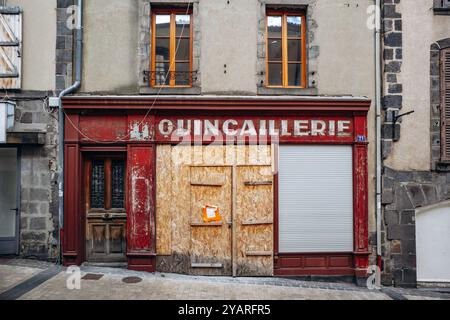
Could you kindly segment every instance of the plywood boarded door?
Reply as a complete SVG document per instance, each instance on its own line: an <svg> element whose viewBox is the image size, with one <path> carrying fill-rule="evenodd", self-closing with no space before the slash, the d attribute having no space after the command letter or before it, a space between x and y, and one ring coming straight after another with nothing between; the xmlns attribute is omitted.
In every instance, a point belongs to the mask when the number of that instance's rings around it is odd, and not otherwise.
<svg viewBox="0 0 450 320"><path fill-rule="evenodd" d="M232 216L231 212L232 208L232 168L228 167L190 167L190 183L191 241L190 248L191 270L191 274L212 275L232 275L232 263L231 222ZM216 206L220 208L221 222L204 223L201 209L206 205Z"/></svg>
<svg viewBox="0 0 450 320"><path fill-rule="evenodd" d="M243 166L237 167L236 208L235 226L236 252L235 256L236 276L269 276L273 275L273 178L272 171L270 166Z"/></svg>

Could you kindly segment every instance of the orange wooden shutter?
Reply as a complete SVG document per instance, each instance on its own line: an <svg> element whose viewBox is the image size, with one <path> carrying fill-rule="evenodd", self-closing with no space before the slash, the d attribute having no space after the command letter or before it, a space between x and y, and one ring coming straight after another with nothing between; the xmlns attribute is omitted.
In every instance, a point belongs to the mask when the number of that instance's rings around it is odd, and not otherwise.
<svg viewBox="0 0 450 320"><path fill-rule="evenodd" d="M450 161L450 48L448 49L442 50L441 59L441 122L442 126L441 130L442 134L442 160Z"/></svg>

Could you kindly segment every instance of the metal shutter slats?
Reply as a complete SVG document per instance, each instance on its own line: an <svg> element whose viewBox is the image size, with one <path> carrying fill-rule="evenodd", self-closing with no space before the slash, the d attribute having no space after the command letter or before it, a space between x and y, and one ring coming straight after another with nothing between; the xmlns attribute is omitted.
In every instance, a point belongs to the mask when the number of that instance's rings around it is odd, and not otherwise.
<svg viewBox="0 0 450 320"><path fill-rule="evenodd" d="M441 107L442 137L442 160L450 161L450 49L446 49L442 51L441 60Z"/></svg>
<svg viewBox="0 0 450 320"><path fill-rule="evenodd" d="M279 252L284 253L346 252L353 252L353 189L352 166L352 146L280 146L279 171Z"/></svg>

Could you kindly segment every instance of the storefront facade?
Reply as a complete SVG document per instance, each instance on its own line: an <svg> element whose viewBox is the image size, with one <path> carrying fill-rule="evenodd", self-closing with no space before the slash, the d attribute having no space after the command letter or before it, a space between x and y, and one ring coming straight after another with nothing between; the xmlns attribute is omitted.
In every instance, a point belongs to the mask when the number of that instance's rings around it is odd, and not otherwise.
<svg viewBox="0 0 450 320"><path fill-rule="evenodd" d="M296 276L311 275L365 276L369 257L368 236L367 115L371 100L360 98L292 99L276 98L159 97L69 97L63 103L66 112L65 133L65 193L63 237L63 256L65 265L80 264L84 262L126 262L129 269L207 275L262 276L283 275ZM204 220L204 208L209 206L217 208L217 219L210 221ZM314 209L309 205L312 199L318 203Z"/></svg>

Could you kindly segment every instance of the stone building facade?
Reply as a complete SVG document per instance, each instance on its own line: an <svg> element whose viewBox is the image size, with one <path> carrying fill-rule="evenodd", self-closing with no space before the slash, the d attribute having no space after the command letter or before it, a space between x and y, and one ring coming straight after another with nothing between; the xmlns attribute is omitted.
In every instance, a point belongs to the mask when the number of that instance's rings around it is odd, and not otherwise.
<svg viewBox="0 0 450 320"><path fill-rule="evenodd" d="M383 128L383 173L382 188L383 219L382 230L384 267L383 274L383 283L387 285L414 286L422 280L418 276L421 256L417 251L424 246L423 239L419 239L419 227L415 224L420 211L450 199L448 164L442 160L441 144L442 112L444 108L441 89L442 77L441 51L449 47L450 21L446 15L448 8L442 8L442 1L424 1L390 0L384 2L383 11L384 79ZM416 29L418 23L421 27Z"/></svg>
<svg viewBox="0 0 450 320"><path fill-rule="evenodd" d="M15 34L21 39L18 54L22 66L19 84L11 88L6 81L2 81L1 96L2 102L7 101L15 104L14 126L8 130L5 143L0 146L0 151L12 159L16 157L11 168L6 168L2 161L2 170L14 169L17 174L17 182L5 181L10 186L18 184L17 192L7 196L17 198L17 206L18 210L16 222L7 227L16 229L9 246L1 253L14 254L34 258L56 260L58 256L57 181L57 114L48 107L48 98L55 95L55 66L54 62L56 34L56 1L46 1L8 0L1 3L1 11L7 21L12 21L10 13L22 17L22 30L12 27ZM9 199L1 198L3 203Z"/></svg>
<svg viewBox="0 0 450 320"><path fill-rule="evenodd" d="M194 80L190 88L155 88L149 85L151 54L151 16L153 8L170 7L186 7L187 0L86 0L83 14L84 38L82 85L76 96L83 99L92 96L108 99L115 97L149 98L175 96L200 100L212 96L216 99L316 99L364 97L372 102L367 118L368 166L368 224L370 264L376 264L375 141L375 98L374 33L367 25L367 8L375 1L269 0L235 1L191 0L193 31L192 49ZM440 1L384 0L382 10L383 53L382 150L383 161L382 194L383 215L382 230L383 284L413 286L417 283L416 220L417 210L450 199L448 166L441 158L441 82L440 53L450 46L450 21L444 8L435 9ZM23 58L23 85L21 90L8 90L1 96L17 103L14 128L8 133L12 140L6 147L17 148L21 171L20 184L20 255L56 260L59 249L57 165L57 111L48 107L48 97L55 96L73 83L75 45L73 24L76 14L73 0L47 0L38 5L32 0L7 0L6 6L20 6L23 12L24 29ZM302 88L268 88L265 84L267 51L266 26L267 10L304 10L306 18L306 86ZM414 25L418 21L424 26L419 29ZM51 17L42 22L41 16Z"/></svg>

